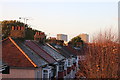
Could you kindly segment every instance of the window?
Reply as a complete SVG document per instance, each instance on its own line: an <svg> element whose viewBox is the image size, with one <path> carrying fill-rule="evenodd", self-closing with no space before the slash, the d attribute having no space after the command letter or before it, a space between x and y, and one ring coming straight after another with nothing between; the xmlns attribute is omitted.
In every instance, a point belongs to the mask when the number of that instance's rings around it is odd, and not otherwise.
<svg viewBox="0 0 120 80"><path fill-rule="evenodd" d="M50 66L45 67L47 68L43 68L42 75L43 80L47 80L46 79L50 80L51 78L52 76L53 78L53 73L52 69L54 69Z"/></svg>
<svg viewBox="0 0 120 80"><path fill-rule="evenodd" d="M45 70L42 72L47 73L48 73L48 70Z"/></svg>
<svg viewBox="0 0 120 80"><path fill-rule="evenodd" d="M43 79L49 78L49 71L47 70L43 70Z"/></svg>
<svg viewBox="0 0 120 80"><path fill-rule="evenodd" d="M0 69L0 73L2 70L2 74L10 74L10 71L9 66L3 65L2 64L2 68Z"/></svg>
<svg viewBox="0 0 120 80"><path fill-rule="evenodd" d="M64 64L64 70L67 70L67 59Z"/></svg>
<svg viewBox="0 0 120 80"><path fill-rule="evenodd" d="M65 63L61 62L59 64L59 71L63 71L64 69L64 64Z"/></svg>
<svg viewBox="0 0 120 80"><path fill-rule="evenodd" d="M68 67L71 67L71 61L72 60L68 59Z"/></svg>
<svg viewBox="0 0 120 80"><path fill-rule="evenodd" d="M76 61L75 57L74 59L73 57L73 63L77 62Z"/></svg>

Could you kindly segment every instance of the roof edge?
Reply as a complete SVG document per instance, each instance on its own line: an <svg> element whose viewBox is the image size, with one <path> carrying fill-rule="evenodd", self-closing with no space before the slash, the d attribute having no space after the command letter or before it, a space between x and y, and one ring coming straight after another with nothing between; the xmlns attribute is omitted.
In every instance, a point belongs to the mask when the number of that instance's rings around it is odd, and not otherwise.
<svg viewBox="0 0 120 80"><path fill-rule="evenodd" d="M6 40L10 38L8 37L0 41L1 42L5 41Z"/></svg>
<svg viewBox="0 0 120 80"><path fill-rule="evenodd" d="M37 66L26 54L15 42L11 37L8 37L13 44L17 47L20 52L22 52L22 53L30 62L34 67L38 67Z"/></svg>

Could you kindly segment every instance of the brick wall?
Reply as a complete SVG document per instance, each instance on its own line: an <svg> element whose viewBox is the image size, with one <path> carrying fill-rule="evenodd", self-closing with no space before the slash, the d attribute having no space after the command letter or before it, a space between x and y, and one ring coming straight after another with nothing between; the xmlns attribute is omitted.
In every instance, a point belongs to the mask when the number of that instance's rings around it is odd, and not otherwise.
<svg viewBox="0 0 120 80"><path fill-rule="evenodd" d="M25 27L17 26L12 26L11 33L10 31L10 36L14 38L24 38L25 36Z"/></svg>
<svg viewBox="0 0 120 80"><path fill-rule="evenodd" d="M34 70L30 69L10 69L10 74L2 74L2 78L35 78L35 70L33 69Z"/></svg>

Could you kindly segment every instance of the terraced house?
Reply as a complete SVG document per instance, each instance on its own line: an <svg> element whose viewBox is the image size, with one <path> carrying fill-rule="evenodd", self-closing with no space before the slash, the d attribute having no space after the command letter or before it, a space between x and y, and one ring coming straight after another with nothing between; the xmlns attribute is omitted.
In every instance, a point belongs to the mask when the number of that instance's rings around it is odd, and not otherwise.
<svg viewBox="0 0 120 80"><path fill-rule="evenodd" d="M80 59L78 58L82 55L79 52L70 46L68 46L58 45L60 44L58 43L63 44L62 42L58 41L57 40L57 44L49 43L45 43L45 41L44 41L46 36L44 32L36 32L36 34L34 36L34 40L26 40L24 39L25 35L25 27L16 26L16 27L13 26L11 30L11 32L10 37L6 38L7 39L2 40L2 62L7 66L9 66L9 73L5 74L3 72L2 77L3 78L30 78L34 80L45 79L51 79L56 78L54 79L64 78L62 79L71 78L75 78L75 75L77 71L79 68L78 63Z"/></svg>

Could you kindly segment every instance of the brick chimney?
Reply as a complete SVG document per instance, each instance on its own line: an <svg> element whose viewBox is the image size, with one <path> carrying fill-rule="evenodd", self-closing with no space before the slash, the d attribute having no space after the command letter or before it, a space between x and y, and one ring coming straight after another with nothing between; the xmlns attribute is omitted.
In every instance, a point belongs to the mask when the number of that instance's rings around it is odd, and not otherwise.
<svg viewBox="0 0 120 80"><path fill-rule="evenodd" d="M10 36L14 38L24 38L25 36L25 27L21 26L12 26L11 33L10 31Z"/></svg>
<svg viewBox="0 0 120 80"><path fill-rule="evenodd" d="M63 40L56 40L56 44L59 45L63 46L64 42Z"/></svg>
<svg viewBox="0 0 120 80"><path fill-rule="evenodd" d="M46 37L44 32L36 32L34 36L34 40L42 42L44 42Z"/></svg>

